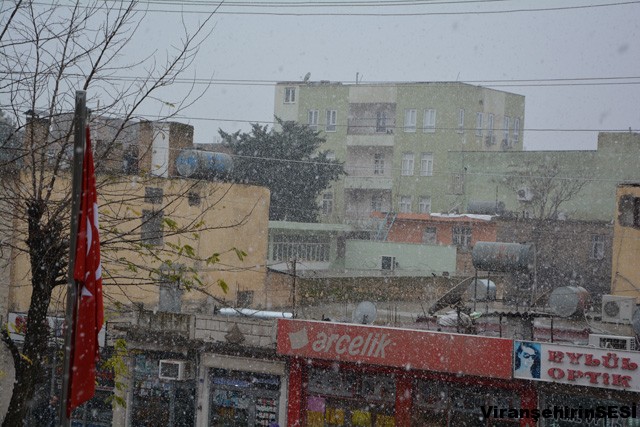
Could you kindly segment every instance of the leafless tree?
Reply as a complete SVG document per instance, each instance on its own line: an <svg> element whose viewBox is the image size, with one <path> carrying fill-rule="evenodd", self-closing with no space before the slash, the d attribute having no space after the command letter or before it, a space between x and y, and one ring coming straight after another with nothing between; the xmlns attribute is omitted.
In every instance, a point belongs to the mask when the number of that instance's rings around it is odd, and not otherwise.
<svg viewBox="0 0 640 427"><path fill-rule="evenodd" d="M558 162L553 160L539 161L528 160L499 180L499 183L516 195L523 210L528 211L532 218L543 220L557 220L561 214L561 207L567 202L575 198L587 183L587 179L583 177L565 176Z"/></svg>
<svg viewBox="0 0 640 427"><path fill-rule="evenodd" d="M94 124L108 124L110 130L96 148L96 165L105 165L115 156L122 155L120 142L135 127L142 109L148 110L160 101L164 107L170 104L173 116L198 100L204 92L188 88L178 100L164 101L165 89L190 70L202 44L211 35L214 10L195 25L184 23L179 41L164 52L138 50L134 60L123 53L130 47L139 24L147 17L144 8L135 1L111 2L98 1L44 2L13 0L0 4L0 109L3 115L0 149L0 248L2 256L27 256L30 264L30 300L27 327L22 348L17 347L3 326L3 341L12 352L16 375L10 406L3 426L22 425L37 385L41 380L48 339L47 313L56 287L65 283L69 245L68 235L71 193L68 176L73 143L75 90L86 90ZM168 263L179 255L216 264L219 254L202 257L188 243L152 247L139 240L129 227L126 233L118 209L140 195L112 194L108 204L102 208L101 228L104 232L103 257L113 263L120 261L124 268L105 273L105 280L118 286L143 284L141 271L145 271L147 281L152 282L158 262ZM164 225L169 234L196 236L211 227L203 222L201 217L171 219L172 199L187 193L193 184L186 184L165 195L166 211ZM99 176L99 185L106 191L117 188L118 179L124 184L132 178L105 173ZM117 252L133 249L156 262L135 266ZM232 227L245 222L246 218L239 218L232 224L216 224L215 227ZM184 280L198 287L196 271ZM215 197L224 198L228 187L222 187ZM241 258L242 251L230 248Z"/></svg>

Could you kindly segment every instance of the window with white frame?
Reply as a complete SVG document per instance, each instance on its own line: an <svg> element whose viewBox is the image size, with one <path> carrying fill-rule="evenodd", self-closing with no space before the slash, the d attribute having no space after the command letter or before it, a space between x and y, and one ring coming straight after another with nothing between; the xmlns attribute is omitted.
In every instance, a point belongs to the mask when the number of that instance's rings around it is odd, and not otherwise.
<svg viewBox="0 0 640 427"><path fill-rule="evenodd" d="M520 126L520 118L515 118L514 120L513 133L513 144L517 144L519 140Z"/></svg>
<svg viewBox="0 0 640 427"><path fill-rule="evenodd" d="M327 110L326 113L326 132L335 132L337 128L337 110Z"/></svg>
<svg viewBox="0 0 640 427"><path fill-rule="evenodd" d="M464 122L465 110L463 109L459 109L458 112L458 128L457 132L460 133L464 133Z"/></svg>
<svg viewBox="0 0 640 427"><path fill-rule="evenodd" d="M375 153L374 156L374 167L373 171L374 175L384 175L384 154L382 153Z"/></svg>
<svg viewBox="0 0 640 427"><path fill-rule="evenodd" d="M467 248L471 246L472 232L472 228L468 226L453 226L452 229L452 244L460 247Z"/></svg>
<svg viewBox="0 0 640 427"><path fill-rule="evenodd" d="M502 141L504 146L509 146L510 144L509 134L510 126L510 119L508 116L504 116L503 127L503 141Z"/></svg>
<svg viewBox="0 0 640 427"><path fill-rule="evenodd" d="M412 208L412 200L411 196L401 196L400 198L399 207L399 211L402 213L410 213Z"/></svg>
<svg viewBox="0 0 640 427"><path fill-rule="evenodd" d="M605 253L605 235L591 235L591 245L590 258L596 260L603 260Z"/></svg>
<svg viewBox="0 0 640 427"><path fill-rule="evenodd" d="M317 130L318 122L318 118L319 114L318 110L309 110L308 113L308 123L309 127L313 130Z"/></svg>
<svg viewBox="0 0 640 427"><path fill-rule="evenodd" d="M378 195L373 195L371 198L371 211L375 211L380 212L382 211L382 196Z"/></svg>
<svg viewBox="0 0 640 427"><path fill-rule="evenodd" d="M431 211L431 197L429 196L422 196L421 198L420 196L419 207L419 213L430 213Z"/></svg>
<svg viewBox="0 0 640 427"><path fill-rule="evenodd" d="M437 231L436 227L425 227L424 231L423 229L422 243L426 244L430 244L433 245L437 243Z"/></svg>
<svg viewBox="0 0 640 427"><path fill-rule="evenodd" d="M493 132L494 130L494 116L491 112L488 116L488 121L487 126L488 130L487 141L489 144L493 144L495 141Z"/></svg>
<svg viewBox="0 0 640 427"><path fill-rule="evenodd" d="M405 109L404 130L406 132L415 132L416 130L417 116L417 110L415 109L407 109L406 111Z"/></svg>
<svg viewBox="0 0 640 427"><path fill-rule="evenodd" d="M401 171L401 175L406 176L412 176L414 172L414 154L412 153L404 153L402 158Z"/></svg>
<svg viewBox="0 0 640 427"><path fill-rule="evenodd" d="M296 88L294 87L286 87L284 93L284 103L295 103L296 101Z"/></svg>
<svg viewBox="0 0 640 427"><path fill-rule="evenodd" d="M475 135L481 137L483 134L483 113L481 112L477 112L476 115L476 128Z"/></svg>
<svg viewBox="0 0 640 427"><path fill-rule="evenodd" d="M421 156L420 171L420 175L423 176L432 176L433 174L433 154L431 153L422 153Z"/></svg>
<svg viewBox="0 0 640 427"><path fill-rule="evenodd" d="M322 203L322 214L325 215L331 215L333 211L333 202L334 198L332 192L326 192L323 194Z"/></svg>
<svg viewBox="0 0 640 427"><path fill-rule="evenodd" d="M436 126L436 110L434 109L425 109L424 111L423 130L425 132L435 132Z"/></svg>

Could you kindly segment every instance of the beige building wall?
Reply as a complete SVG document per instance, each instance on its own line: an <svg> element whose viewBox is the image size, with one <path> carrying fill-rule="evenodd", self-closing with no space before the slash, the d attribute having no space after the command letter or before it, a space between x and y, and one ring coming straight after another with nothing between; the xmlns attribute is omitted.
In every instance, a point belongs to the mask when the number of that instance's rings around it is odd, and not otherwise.
<svg viewBox="0 0 640 427"><path fill-rule="evenodd" d="M158 309L161 277L158 273L162 265L182 268L182 310L212 313L214 306L235 306L240 295L244 306L263 308L266 303L265 282L268 241L268 224L269 192L267 188L228 183L175 179L170 180L157 178L144 180L135 176L99 176L99 204L104 293L107 316L116 315L121 308L142 304L144 308ZM28 257L23 255L15 259L8 299L10 312L24 312L28 310L31 293ZM162 245L152 244L142 239L145 228L144 217L152 213L162 212ZM65 286L60 286L54 293L50 309L51 314L64 312ZM60 178L56 184L62 188L70 183ZM226 293L218 283L221 279L229 286ZM241 261L235 249L246 253ZM153 196L162 193L160 200L150 197L150 189ZM167 274L174 274L170 267Z"/></svg>

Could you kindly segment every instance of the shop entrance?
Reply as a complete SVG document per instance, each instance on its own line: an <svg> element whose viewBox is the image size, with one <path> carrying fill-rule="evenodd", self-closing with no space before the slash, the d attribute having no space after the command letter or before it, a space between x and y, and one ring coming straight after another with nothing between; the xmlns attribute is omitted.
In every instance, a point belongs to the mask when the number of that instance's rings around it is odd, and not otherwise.
<svg viewBox="0 0 640 427"><path fill-rule="evenodd" d="M222 369L211 369L209 376L210 391L209 412L209 425L219 427L245 427L268 426L272 422L278 422L278 411L280 383L280 376Z"/></svg>

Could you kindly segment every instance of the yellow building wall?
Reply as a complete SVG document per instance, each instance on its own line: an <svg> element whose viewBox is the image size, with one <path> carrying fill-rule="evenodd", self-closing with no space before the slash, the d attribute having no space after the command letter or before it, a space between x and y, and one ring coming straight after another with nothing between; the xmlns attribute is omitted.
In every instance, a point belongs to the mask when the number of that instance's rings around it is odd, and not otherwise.
<svg viewBox="0 0 640 427"><path fill-rule="evenodd" d="M135 176L98 176L99 210L105 307L108 316L139 303L148 309L157 309L159 298L159 276L156 271L163 265L182 265L188 270L184 274L188 282L182 298L182 309L212 312L214 306L228 305L235 307L238 291L253 291L252 308L264 308L267 302L265 288L268 235L269 190L263 187L227 183L177 179L143 178ZM9 298L9 312L24 312L28 310L31 293L29 262L25 253L14 257ZM163 246L152 246L140 241L143 210L162 210L164 214ZM64 312L66 287L60 285L54 292L50 308L51 314ZM145 187L162 188L162 203L153 204L145 200ZM55 184L61 190L69 187L69 180L61 179ZM226 294L218 284L218 280L224 280L229 288ZM208 259L218 253L216 262L211 263L193 258ZM199 206L189 202L197 195L200 199ZM247 254L241 261L234 248ZM193 279L196 273L199 281Z"/></svg>
<svg viewBox="0 0 640 427"><path fill-rule="evenodd" d="M640 198L640 184L619 184L616 197L617 203L615 219L613 245L612 273L611 286L611 294L621 296L632 296L636 298L636 303L640 303L640 224L633 226L625 226L621 224L623 212L621 212L621 200L626 196L636 198Z"/></svg>

